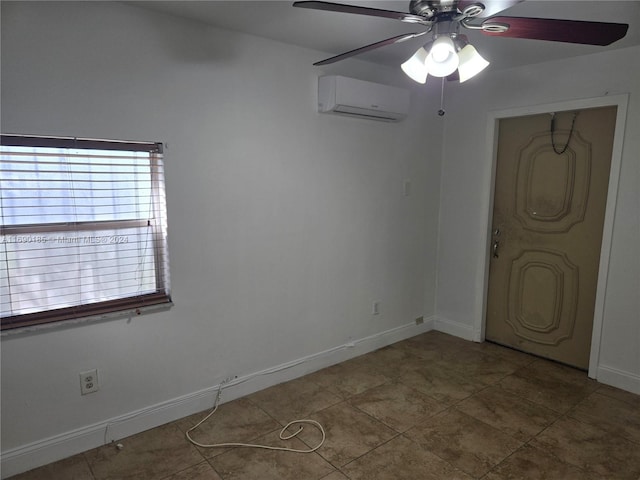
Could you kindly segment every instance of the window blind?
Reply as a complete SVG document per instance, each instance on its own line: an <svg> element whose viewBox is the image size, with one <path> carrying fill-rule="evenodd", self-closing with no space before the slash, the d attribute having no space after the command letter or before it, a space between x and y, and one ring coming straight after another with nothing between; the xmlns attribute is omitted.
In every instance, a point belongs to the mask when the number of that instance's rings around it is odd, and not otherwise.
<svg viewBox="0 0 640 480"><path fill-rule="evenodd" d="M166 232L166 215L162 144L45 137L3 135L0 153L0 314L2 330L25 326L104 314L170 302L170 289Z"/></svg>

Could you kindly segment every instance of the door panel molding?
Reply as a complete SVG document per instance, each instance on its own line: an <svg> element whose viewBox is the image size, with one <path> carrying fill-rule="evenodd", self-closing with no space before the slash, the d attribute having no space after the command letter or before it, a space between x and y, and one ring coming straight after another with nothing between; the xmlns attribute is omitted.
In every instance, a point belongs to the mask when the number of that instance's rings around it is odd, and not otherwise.
<svg viewBox="0 0 640 480"><path fill-rule="evenodd" d="M592 335L588 374L592 378L597 378L599 370L602 329L604 321L604 306L613 232L613 227L621 168L622 151L629 97L628 93L609 96L571 100L538 105L516 107L488 112L486 147L485 157L487 166L485 177L481 180L484 187L483 203L480 207L482 216L485 220L485 228L481 235L478 252L479 266L477 273L476 283L482 294L476 297L473 339L477 341L483 341L485 337L486 311L488 290L492 220L497 155L498 123L500 119L545 113L613 106L617 106L617 112L604 223L597 283Z"/></svg>
<svg viewBox="0 0 640 480"><path fill-rule="evenodd" d="M508 314L505 319L518 337L536 343L546 345L558 345L573 336L578 292L578 267L572 263L564 253L541 249L529 249L523 251L521 255L513 260L510 268ZM540 322L546 318L552 319L544 323Z"/></svg>
<svg viewBox="0 0 640 480"><path fill-rule="evenodd" d="M576 132L572 139L574 143L561 155L557 155L548 144L548 133L543 133L533 136L528 143L518 153L517 193L514 214L524 228L533 231L551 233L566 233L576 224L584 220L587 204L591 174L591 145ZM547 192L539 192L534 189L536 174L536 170L552 167L557 171L558 181L548 186ZM541 201L540 199L556 198L556 202ZM575 183L576 177L584 181Z"/></svg>

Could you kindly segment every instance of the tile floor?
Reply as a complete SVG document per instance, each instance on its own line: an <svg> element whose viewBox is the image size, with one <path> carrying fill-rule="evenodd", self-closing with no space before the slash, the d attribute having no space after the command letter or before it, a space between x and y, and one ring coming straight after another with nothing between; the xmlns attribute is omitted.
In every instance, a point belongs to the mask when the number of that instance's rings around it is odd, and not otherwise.
<svg viewBox="0 0 640 480"><path fill-rule="evenodd" d="M204 416L200 413L122 440L123 450L104 446L14 477L13 480L55 479L76 480L382 480L477 479L640 480L640 397L590 380L585 373L488 343L475 344L436 332L430 332L223 405L193 436L202 443L246 442L306 448L319 440L319 433L307 428L299 437L284 442L277 437L281 426L296 418L319 420L326 430L326 442L316 453L306 454L249 449L200 449L189 444L183 433Z"/></svg>

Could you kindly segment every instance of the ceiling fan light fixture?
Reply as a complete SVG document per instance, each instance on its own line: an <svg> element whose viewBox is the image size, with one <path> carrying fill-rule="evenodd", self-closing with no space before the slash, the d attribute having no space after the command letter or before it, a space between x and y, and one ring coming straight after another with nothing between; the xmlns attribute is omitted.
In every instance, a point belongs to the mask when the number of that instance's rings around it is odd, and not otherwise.
<svg viewBox="0 0 640 480"><path fill-rule="evenodd" d="M428 55L428 51L424 47L420 47L414 54L414 55L402 64L401 67L405 74L418 83L425 84L428 73L428 70L425 64L426 59Z"/></svg>
<svg viewBox="0 0 640 480"><path fill-rule="evenodd" d="M451 37L447 35L442 35L435 38L435 39L429 53L432 57L434 61L438 62L442 62L447 61L448 57L456 52L455 46Z"/></svg>
<svg viewBox="0 0 640 480"><path fill-rule="evenodd" d="M429 74L438 77L444 77L450 75L458 68L459 62L458 54L456 53L456 49L452 39L449 35L443 35L436 38L430 50L425 62Z"/></svg>
<svg viewBox="0 0 640 480"><path fill-rule="evenodd" d="M459 61L458 70L460 84L462 83L478 74L488 66L490 62L483 58L472 45L468 44L458 52Z"/></svg>

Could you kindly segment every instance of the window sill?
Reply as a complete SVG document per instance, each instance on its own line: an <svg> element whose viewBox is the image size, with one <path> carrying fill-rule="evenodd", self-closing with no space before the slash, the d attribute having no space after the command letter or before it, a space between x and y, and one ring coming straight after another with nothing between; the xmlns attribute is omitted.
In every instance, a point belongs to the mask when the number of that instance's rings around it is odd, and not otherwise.
<svg viewBox="0 0 640 480"><path fill-rule="evenodd" d="M71 328L77 326L125 318L131 319L144 314L155 313L168 310L174 305L172 301L164 303L104 314L73 319L52 323L29 326L20 327L3 331L0 334L0 338L4 339L9 337L24 336L61 330Z"/></svg>

